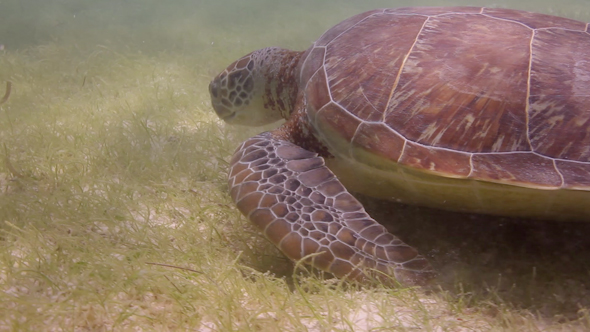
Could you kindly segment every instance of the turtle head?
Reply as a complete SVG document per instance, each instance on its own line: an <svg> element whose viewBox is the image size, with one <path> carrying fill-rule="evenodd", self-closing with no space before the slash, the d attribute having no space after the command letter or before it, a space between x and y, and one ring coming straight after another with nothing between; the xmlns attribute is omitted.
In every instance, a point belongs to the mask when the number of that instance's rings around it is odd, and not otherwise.
<svg viewBox="0 0 590 332"><path fill-rule="evenodd" d="M251 53L234 62L212 80L209 87L213 107L218 116L227 123L256 126L272 123L289 116L294 105L298 87L295 73L300 53L278 48L265 48Z"/></svg>

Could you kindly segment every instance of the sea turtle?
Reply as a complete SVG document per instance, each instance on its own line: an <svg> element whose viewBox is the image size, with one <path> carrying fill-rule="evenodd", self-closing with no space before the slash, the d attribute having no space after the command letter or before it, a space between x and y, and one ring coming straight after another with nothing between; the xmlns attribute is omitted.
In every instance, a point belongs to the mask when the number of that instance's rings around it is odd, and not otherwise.
<svg viewBox="0 0 590 332"><path fill-rule="evenodd" d="M212 80L209 86L213 107L219 117L229 124L261 125L287 119L278 129L249 138L236 151L230 163L229 188L238 208L289 258L303 261L337 276L360 280L379 275L393 277L402 284L420 284L431 278L434 272L426 259L371 218L349 191L406 203L459 211L550 219L590 221L590 24L564 18L509 9L464 7L417 7L371 10L348 19L328 30L305 52L266 47L240 58Z"/></svg>

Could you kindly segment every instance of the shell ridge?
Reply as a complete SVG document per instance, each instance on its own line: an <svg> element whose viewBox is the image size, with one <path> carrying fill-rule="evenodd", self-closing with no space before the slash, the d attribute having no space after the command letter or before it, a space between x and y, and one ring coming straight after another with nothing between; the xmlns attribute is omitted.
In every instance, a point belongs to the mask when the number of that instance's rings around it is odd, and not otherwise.
<svg viewBox="0 0 590 332"><path fill-rule="evenodd" d="M519 21L510 19L493 16L489 14L482 13L481 15L492 19L504 21L514 23L522 26L532 30L537 30Z"/></svg>
<svg viewBox="0 0 590 332"><path fill-rule="evenodd" d="M585 33L587 34L588 32L584 30L577 30L568 28L556 27L545 27L541 28L537 28L533 30L542 31L558 30L565 31L581 33Z"/></svg>
<svg viewBox="0 0 590 332"><path fill-rule="evenodd" d="M534 149L530 137L530 103L531 81L532 72L533 54L533 43L535 39L536 34L536 30L532 30L531 39L529 43L529 62L527 71L527 89L525 99L526 97L525 104L525 120L526 138L530 151L534 151Z"/></svg>
<svg viewBox="0 0 590 332"><path fill-rule="evenodd" d="M561 179L561 183L560 188L563 188L565 185L565 180L563 175L557 166L555 158L554 160L553 158L552 162L555 169L557 173L560 177Z"/></svg>
<svg viewBox="0 0 590 332"><path fill-rule="evenodd" d="M467 178L471 178L474 169L473 160L474 155L475 154L471 153L469 155L469 164L470 170L466 177Z"/></svg>
<svg viewBox="0 0 590 332"><path fill-rule="evenodd" d="M431 16L427 16L422 26L416 35L416 37L412 45L404 57L399 69L395 80L390 92L387 103L383 111L382 122L385 123L385 120L388 114L390 113L389 108L390 103L395 90L396 90L399 83L400 78L407 60L412 52L426 24L430 19ZM402 137L406 137L402 135Z"/></svg>

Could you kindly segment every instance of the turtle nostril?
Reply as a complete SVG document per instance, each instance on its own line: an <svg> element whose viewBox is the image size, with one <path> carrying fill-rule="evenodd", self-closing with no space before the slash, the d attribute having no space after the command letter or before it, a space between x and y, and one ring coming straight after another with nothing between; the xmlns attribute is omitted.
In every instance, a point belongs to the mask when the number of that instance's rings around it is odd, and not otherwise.
<svg viewBox="0 0 590 332"><path fill-rule="evenodd" d="M215 98L218 98L219 96L219 85L216 80L213 80L209 85L209 91L211 95Z"/></svg>

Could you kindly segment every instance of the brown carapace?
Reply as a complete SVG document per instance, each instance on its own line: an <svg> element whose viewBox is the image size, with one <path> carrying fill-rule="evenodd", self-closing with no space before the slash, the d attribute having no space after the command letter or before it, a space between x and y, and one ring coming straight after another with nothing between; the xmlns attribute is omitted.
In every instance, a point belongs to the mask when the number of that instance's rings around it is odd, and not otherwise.
<svg viewBox="0 0 590 332"><path fill-rule="evenodd" d="M292 260L302 260L339 277L361 280L376 277L391 277L403 284L422 284L435 275L427 260L372 219L349 191L402 202L450 210L561 220L590 221L590 24L569 19L508 9L464 7L416 7L368 11L346 20L327 31L304 53L269 47L244 56L215 78L209 86L214 110L228 123L260 125L284 118L288 121L276 130L253 137L240 146L231 161L229 180L231 195L240 211Z"/></svg>

